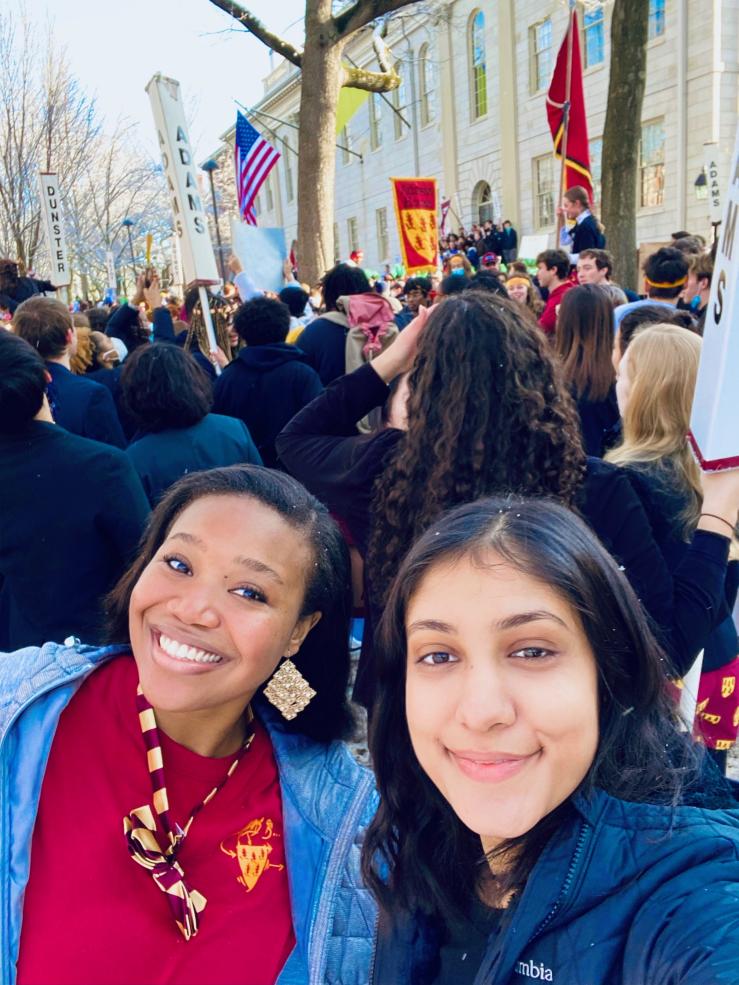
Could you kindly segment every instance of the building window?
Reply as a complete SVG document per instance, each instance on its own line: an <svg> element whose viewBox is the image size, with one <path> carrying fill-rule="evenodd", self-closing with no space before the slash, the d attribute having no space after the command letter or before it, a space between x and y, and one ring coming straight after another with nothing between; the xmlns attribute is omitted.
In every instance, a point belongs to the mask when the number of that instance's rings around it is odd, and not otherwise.
<svg viewBox="0 0 739 985"><path fill-rule="evenodd" d="M351 163L351 158L350 149L351 151L350 135L348 125L345 125L340 132L338 141L341 148L341 158L343 166Z"/></svg>
<svg viewBox="0 0 739 985"><path fill-rule="evenodd" d="M649 0L648 29L648 39L652 40L663 35L665 31L665 0Z"/></svg>
<svg viewBox="0 0 739 985"><path fill-rule="evenodd" d="M265 180L264 185L266 200L266 208L268 212L272 212L274 208L274 201L272 185L272 178L270 174Z"/></svg>
<svg viewBox="0 0 739 985"><path fill-rule="evenodd" d="M584 45L584 67L588 68L603 63L605 59L605 16L603 3L599 2L595 7L584 11L583 23Z"/></svg>
<svg viewBox="0 0 739 985"><path fill-rule="evenodd" d="M284 141L284 153L282 157L284 161L285 180L286 188L286 197L288 202L292 202L294 198L293 163L292 158L292 150L289 138L285 136Z"/></svg>
<svg viewBox="0 0 739 985"><path fill-rule="evenodd" d="M340 240L339 227L338 223L334 222L333 227L334 251L334 262L338 263L341 257Z"/></svg>
<svg viewBox="0 0 739 985"><path fill-rule="evenodd" d="M381 208L376 210L376 222L377 250L379 262L385 262L388 258L389 249L388 244L388 235L387 212L387 208Z"/></svg>
<svg viewBox="0 0 739 985"><path fill-rule="evenodd" d="M547 19L532 26L529 30L530 64L530 93L534 94L548 87L552 70L552 46L553 40L551 19Z"/></svg>
<svg viewBox="0 0 739 985"><path fill-rule="evenodd" d="M488 220L493 221L493 205L491 189L489 184L484 181L478 182L473 191L472 202L473 214L477 223L482 224Z"/></svg>
<svg viewBox="0 0 739 985"><path fill-rule="evenodd" d="M372 93L369 99L370 140L371 150L377 150L382 144L382 134L381 125L382 117L380 97L380 93Z"/></svg>
<svg viewBox="0 0 739 985"><path fill-rule="evenodd" d="M555 221L555 205L553 155L547 155L533 159L534 173L535 211L535 223L537 229L544 229L553 226Z"/></svg>
<svg viewBox="0 0 739 985"><path fill-rule="evenodd" d="M429 44L425 44L420 48L418 61L419 67L420 111L421 125L426 126L431 123L434 110L433 104L434 96L434 71L430 56Z"/></svg>
<svg viewBox="0 0 739 985"><path fill-rule="evenodd" d="M483 12L479 10L472 14L468 27L469 48L470 86L472 97L472 119L477 119L487 114L487 90L485 36L485 20Z"/></svg>
<svg viewBox="0 0 739 985"><path fill-rule="evenodd" d="M642 124L640 148L640 204L642 208L663 206L664 188L664 172L665 144L664 121L662 119Z"/></svg>
<svg viewBox="0 0 739 985"><path fill-rule="evenodd" d="M350 217L347 221L348 247L350 253L359 249L358 232L357 220L356 217Z"/></svg>
<svg viewBox="0 0 739 985"><path fill-rule="evenodd" d="M391 100L394 111L393 114L394 138L397 141L403 137L407 129L403 120L404 112L407 106L406 90L403 72L403 66L402 62L398 62L395 67L395 71L399 75L401 80L399 87L391 92Z"/></svg>
<svg viewBox="0 0 739 985"><path fill-rule="evenodd" d="M590 166L591 172L594 203L600 203L601 199L601 179L602 157L602 138L598 138L590 141L589 146Z"/></svg>

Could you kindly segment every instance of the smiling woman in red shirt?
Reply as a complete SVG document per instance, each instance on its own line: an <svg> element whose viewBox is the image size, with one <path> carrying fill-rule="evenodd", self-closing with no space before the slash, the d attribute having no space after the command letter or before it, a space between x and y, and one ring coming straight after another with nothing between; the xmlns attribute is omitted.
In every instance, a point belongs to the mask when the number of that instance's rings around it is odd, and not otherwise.
<svg viewBox="0 0 739 985"><path fill-rule="evenodd" d="M348 561L341 535L323 507L290 477L255 466L239 466L191 475L172 487L153 515L138 558L109 598L110 633L126 646L93 651L77 646L93 671L76 672L77 687L60 708L61 687L50 693L55 708L42 716L49 762L41 762L38 794L24 785L25 807L37 810L31 845L15 846L11 870L27 871L17 963L18 985L76 983L234 983L264 985L285 981L343 980L357 985L367 980L374 921L373 909L359 885L353 845L374 809L370 781L334 740L346 733L351 720L346 701L350 601ZM348 909L367 918L338 956L330 949L330 938L346 932ZM37 706L48 698L45 688L35 699ZM38 650L22 652L27 665Z"/></svg>

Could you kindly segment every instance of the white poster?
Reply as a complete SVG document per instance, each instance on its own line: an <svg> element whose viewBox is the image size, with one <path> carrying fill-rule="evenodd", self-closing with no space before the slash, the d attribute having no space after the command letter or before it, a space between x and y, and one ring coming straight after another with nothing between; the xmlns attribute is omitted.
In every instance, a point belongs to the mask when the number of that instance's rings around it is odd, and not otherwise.
<svg viewBox="0 0 739 985"><path fill-rule="evenodd" d="M705 157L705 174L707 182L708 196L709 217L712 223L717 223L721 221L723 216L722 201L722 193L718 160L718 143L704 143Z"/></svg>
<svg viewBox="0 0 739 985"><path fill-rule="evenodd" d="M106 251L106 278L107 282L106 286L110 289L115 292L117 288L117 284L114 254L110 251Z"/></svg>
<svg viewBox="0 0 739 985"><path fill-rule="evenodd" d="M197 181L197 171L188 134L179 82L156 74L146 87L151 103L163 165L171 201L175 234L179 241L185 283L217 284L220 280L206 216Z"/></svg>
<svg viewBox="0 0 739 985"><path fill-rule="evenodd" d="M277 293L284 287L284 276L283 267L287 254L286 241L284 229L277 227L258 227L247 224L237 219L231 220L232 249L243 265L244 271L259 290L270 291Z"/></svg>
<svg viewBox="0 0 739 985"><path fill-rule="evenodd" d="M174 234L170 241L170 264L172 285L178 291L183 291L184 283L182 268L182 264L178 237Z"/></svg>
<svg viewBox="0 0 739 985"><path fill-rule="evenodd" d="M57 173L47 173L41 172L39 176L41 211L42 222L45 228L50 257L50 270L48 278L55 287L67 286L72 282L66 244Z"/></svg>
<svg viewBox="0 0 739 985"><path fill-rule="evenodd" d="M703 342L691 418L691 439L695 453L704 471L739 468L739 388L736 383L739 376L739 127L729 174L728 190L724 196L725 205L711 283L711 288L705 322Z"/></svg>

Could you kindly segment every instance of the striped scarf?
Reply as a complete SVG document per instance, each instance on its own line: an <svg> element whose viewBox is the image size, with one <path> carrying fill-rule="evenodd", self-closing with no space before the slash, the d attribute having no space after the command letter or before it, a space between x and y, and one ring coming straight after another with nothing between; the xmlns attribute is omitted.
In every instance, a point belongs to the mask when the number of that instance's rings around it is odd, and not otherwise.
<svg viewBox="0 0 739 985"><path fill-rule="evenodd" d="M195 818L225 785L252 743L254 736L253 716L250 706L247 710L247 732L245 740L221 782L193 809L184 829L171 822L160 737L153 708L138 685L136 703L147 756L147 763L152 784L154 809L168 843L163 851L157 838L157 823L150 805L146 804L134 810L122 820L129 853L135 861L150 872L157 886L165 893L170 910L185 940L189 940L197 934L200 914L206 906L206 898L187 885L182 867L178 861L177 856Z"/></svg>

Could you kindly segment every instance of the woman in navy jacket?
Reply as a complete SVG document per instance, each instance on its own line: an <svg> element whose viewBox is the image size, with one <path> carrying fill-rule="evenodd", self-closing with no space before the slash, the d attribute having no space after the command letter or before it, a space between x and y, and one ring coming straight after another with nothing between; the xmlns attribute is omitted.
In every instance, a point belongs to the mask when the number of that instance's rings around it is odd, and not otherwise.
<svg viewBox="0 0 739 985"><path fill-rule="evenodd" d="M444 516L413 546L394 582L381 628L377 701L369 739L382 803L364 841L364 872L383 907L373 981L435 985L522 985L531 979L579 985L691 985L736 981L739 967L739 812L730 787L677 726L664 675L664 659L625 577L584 524L565 508L548 502L511 499L481 500Z"/></svg>

